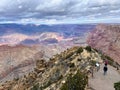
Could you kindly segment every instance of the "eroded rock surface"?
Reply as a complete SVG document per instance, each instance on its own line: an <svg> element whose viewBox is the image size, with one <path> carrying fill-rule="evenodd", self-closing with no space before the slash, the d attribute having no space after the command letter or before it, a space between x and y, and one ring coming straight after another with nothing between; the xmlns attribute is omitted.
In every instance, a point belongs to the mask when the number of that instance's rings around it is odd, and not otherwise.
<svg viewBox="0 0 120 90"><path fill-rule="evenodd" d="M105 53L112 58L117 62L120 64L120 25L107 25L99 24L101 25L97 25L95 29L91 32L88 38L88 41L87 41L89 45L93 47L94 48L98 48L96 49L100 50Z"/></svg>

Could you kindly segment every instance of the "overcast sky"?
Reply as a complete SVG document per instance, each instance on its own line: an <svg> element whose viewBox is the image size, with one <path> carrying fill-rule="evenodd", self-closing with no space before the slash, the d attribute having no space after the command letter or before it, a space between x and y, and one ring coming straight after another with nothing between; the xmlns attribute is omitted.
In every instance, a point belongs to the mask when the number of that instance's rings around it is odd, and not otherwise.
<svg viewBox="0 0 120 90"><path fill-rule="evenodd" d="M52 24L69 23L120 23L120 0L0 0L0 23L26 23L45 24Z"/></svg>

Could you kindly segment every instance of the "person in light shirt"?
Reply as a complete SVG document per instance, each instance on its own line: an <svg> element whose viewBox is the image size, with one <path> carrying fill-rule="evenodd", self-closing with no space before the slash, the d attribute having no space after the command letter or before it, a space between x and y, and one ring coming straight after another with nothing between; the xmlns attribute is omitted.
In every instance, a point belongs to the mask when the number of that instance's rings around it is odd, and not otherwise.
<svg viewBox="0 0 120 90"><path fill-rule="evenodd" d="M97 71L99 71L100 67L100 65L97 61L96 64L96 66L95 64Z"/></svg>

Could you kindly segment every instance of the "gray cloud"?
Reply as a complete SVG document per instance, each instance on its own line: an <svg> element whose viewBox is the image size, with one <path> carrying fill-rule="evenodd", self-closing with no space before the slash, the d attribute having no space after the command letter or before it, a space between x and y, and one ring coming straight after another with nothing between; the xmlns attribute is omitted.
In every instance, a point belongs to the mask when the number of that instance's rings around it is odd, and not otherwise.
<svg viewBox="0 0 120 90"><path fill-rule="evenodd" d="M112 17L112 19L115 18L120 18L119 16L120 14L120 1L118 0L83 0L1 0L0 7L0 22L5 21L16 21L27 19L29 19L34 18L31 20L35 20L37 19L41 20L41 19L46 21L46 19L51 20L60 20L64 22L65 20L69 20L68 21L73 19L75 20L88 19L92 20L93 19L103 19L103 18L108 16L109 18Z"/></svg>

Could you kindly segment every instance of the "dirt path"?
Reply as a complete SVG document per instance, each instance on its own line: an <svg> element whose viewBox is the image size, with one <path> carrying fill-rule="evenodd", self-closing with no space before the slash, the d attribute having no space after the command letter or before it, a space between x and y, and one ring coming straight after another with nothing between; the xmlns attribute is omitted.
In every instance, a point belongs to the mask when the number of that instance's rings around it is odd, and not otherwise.
<svg viewBox="0 0 120 90"><path fill-rule="evenodd" d="M94 77L89 79L89 84L93 89L98 90L115 90L114 87L114 83L120 81L120 75L116 70L116 69L111 66L108 65L108 70L107 75L103 75L103 69L104 65L102 63L100 70L98 72L94 73Z"/></svg>

